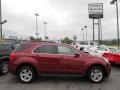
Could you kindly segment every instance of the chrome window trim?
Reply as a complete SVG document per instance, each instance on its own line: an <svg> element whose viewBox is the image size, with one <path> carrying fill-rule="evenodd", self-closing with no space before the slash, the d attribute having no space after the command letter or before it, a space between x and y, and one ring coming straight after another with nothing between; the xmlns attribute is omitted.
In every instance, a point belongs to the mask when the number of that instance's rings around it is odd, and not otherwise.
<svg viewBox="0 0 120 90"><path fill-rule="evenodd" d="M49 53L34 53L34 50L40 47L41 46L52 45L50 44L41 44L43 45L39 45L32 50L32 54L45 54L56 55L60 55L64 56L62 55L67 56L75 56L72 54L61 54L59 53L55 54ZM68 48L72 48L77 54L77 51L80 55L80 52L79 52L75 49L73 47L69 47L68 45ZM55 45L58 46L62 46L67 47L66 45Z"/></svg>

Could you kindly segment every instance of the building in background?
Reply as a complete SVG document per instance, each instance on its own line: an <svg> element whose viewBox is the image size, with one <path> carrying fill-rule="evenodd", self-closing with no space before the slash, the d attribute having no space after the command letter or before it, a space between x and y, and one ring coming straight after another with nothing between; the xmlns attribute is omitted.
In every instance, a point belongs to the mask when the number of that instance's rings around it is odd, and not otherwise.
<svg viewBox="0 0 120 90"><path fill-rule="evenodd" d="M3 42L12 43L17 44L15 43L20 43L22 41L28 41L29 39L29 37L25 35L21 34L19 34L16 32L15 32L8 30L3 30Z"/></svg>

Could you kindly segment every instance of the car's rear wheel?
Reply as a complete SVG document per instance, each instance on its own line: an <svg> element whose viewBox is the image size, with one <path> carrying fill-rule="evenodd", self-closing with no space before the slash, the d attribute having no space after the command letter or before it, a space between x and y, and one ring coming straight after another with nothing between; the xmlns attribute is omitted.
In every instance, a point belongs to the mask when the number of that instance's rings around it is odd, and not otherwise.
<svg viewBox="0 0 120 90"><path fill-rule="evenodd" d="M26 83L32 82L33 81L35 77L35 73L34 69L28 66L23 66L25 67L21 67L18 72L18 76L21 82Z"/></svg>
<svg viewBox="0 0 120 90"><path fill-rule="evenodd" d="M105 73L104 75L104 70L100 67L93 67L88 71L88 75L87 75L89 80L94 83L99 83L103 80L105 76L104 77Z"/></svg>
<svg viewBox="0 0 120 90"><path fill-rule="evenodd" d="M4 61L0 63L0 73L4 75L8 73L8 62L6 61Z"/></svg>

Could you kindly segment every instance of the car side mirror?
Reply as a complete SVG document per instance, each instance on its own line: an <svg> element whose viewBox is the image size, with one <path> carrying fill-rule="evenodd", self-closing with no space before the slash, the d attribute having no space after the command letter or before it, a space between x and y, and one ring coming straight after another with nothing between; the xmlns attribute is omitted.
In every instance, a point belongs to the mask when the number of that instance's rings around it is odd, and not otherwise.
<svg viewBox="0 0 120 90"><path fill-rule="evenodd" d="M97 49L96 51L95 49L95 53L98 53Z"/></svg>
<svg viewBox="0 0 120 90"><path fill-rule="evenodd" d="M84 51L84 47L82 47L81 46L80 51Z"/></svg>
<svg viewBox="0 0 120 90"><path fill-rule="evenodd" d="M105 51L108 51L108 49L105 49Z"/></svg>
<svg viewBox="0 0 120 90"><path fill-rule="evenodd" d="M74 56L75 57L79 57L81 55L79 53L75 53Z"/></svg>

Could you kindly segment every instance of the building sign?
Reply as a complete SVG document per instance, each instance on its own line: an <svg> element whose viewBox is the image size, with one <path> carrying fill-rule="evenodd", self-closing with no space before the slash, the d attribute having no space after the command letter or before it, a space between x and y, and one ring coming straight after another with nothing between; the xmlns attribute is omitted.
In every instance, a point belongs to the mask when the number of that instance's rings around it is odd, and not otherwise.
<svg viewBox="0 0 120 90"><path fill-rule="evenodd" d="M103 18L103 3L90 3L92 4L88 4L89 18L100 19L98 18Z"/></svg>

